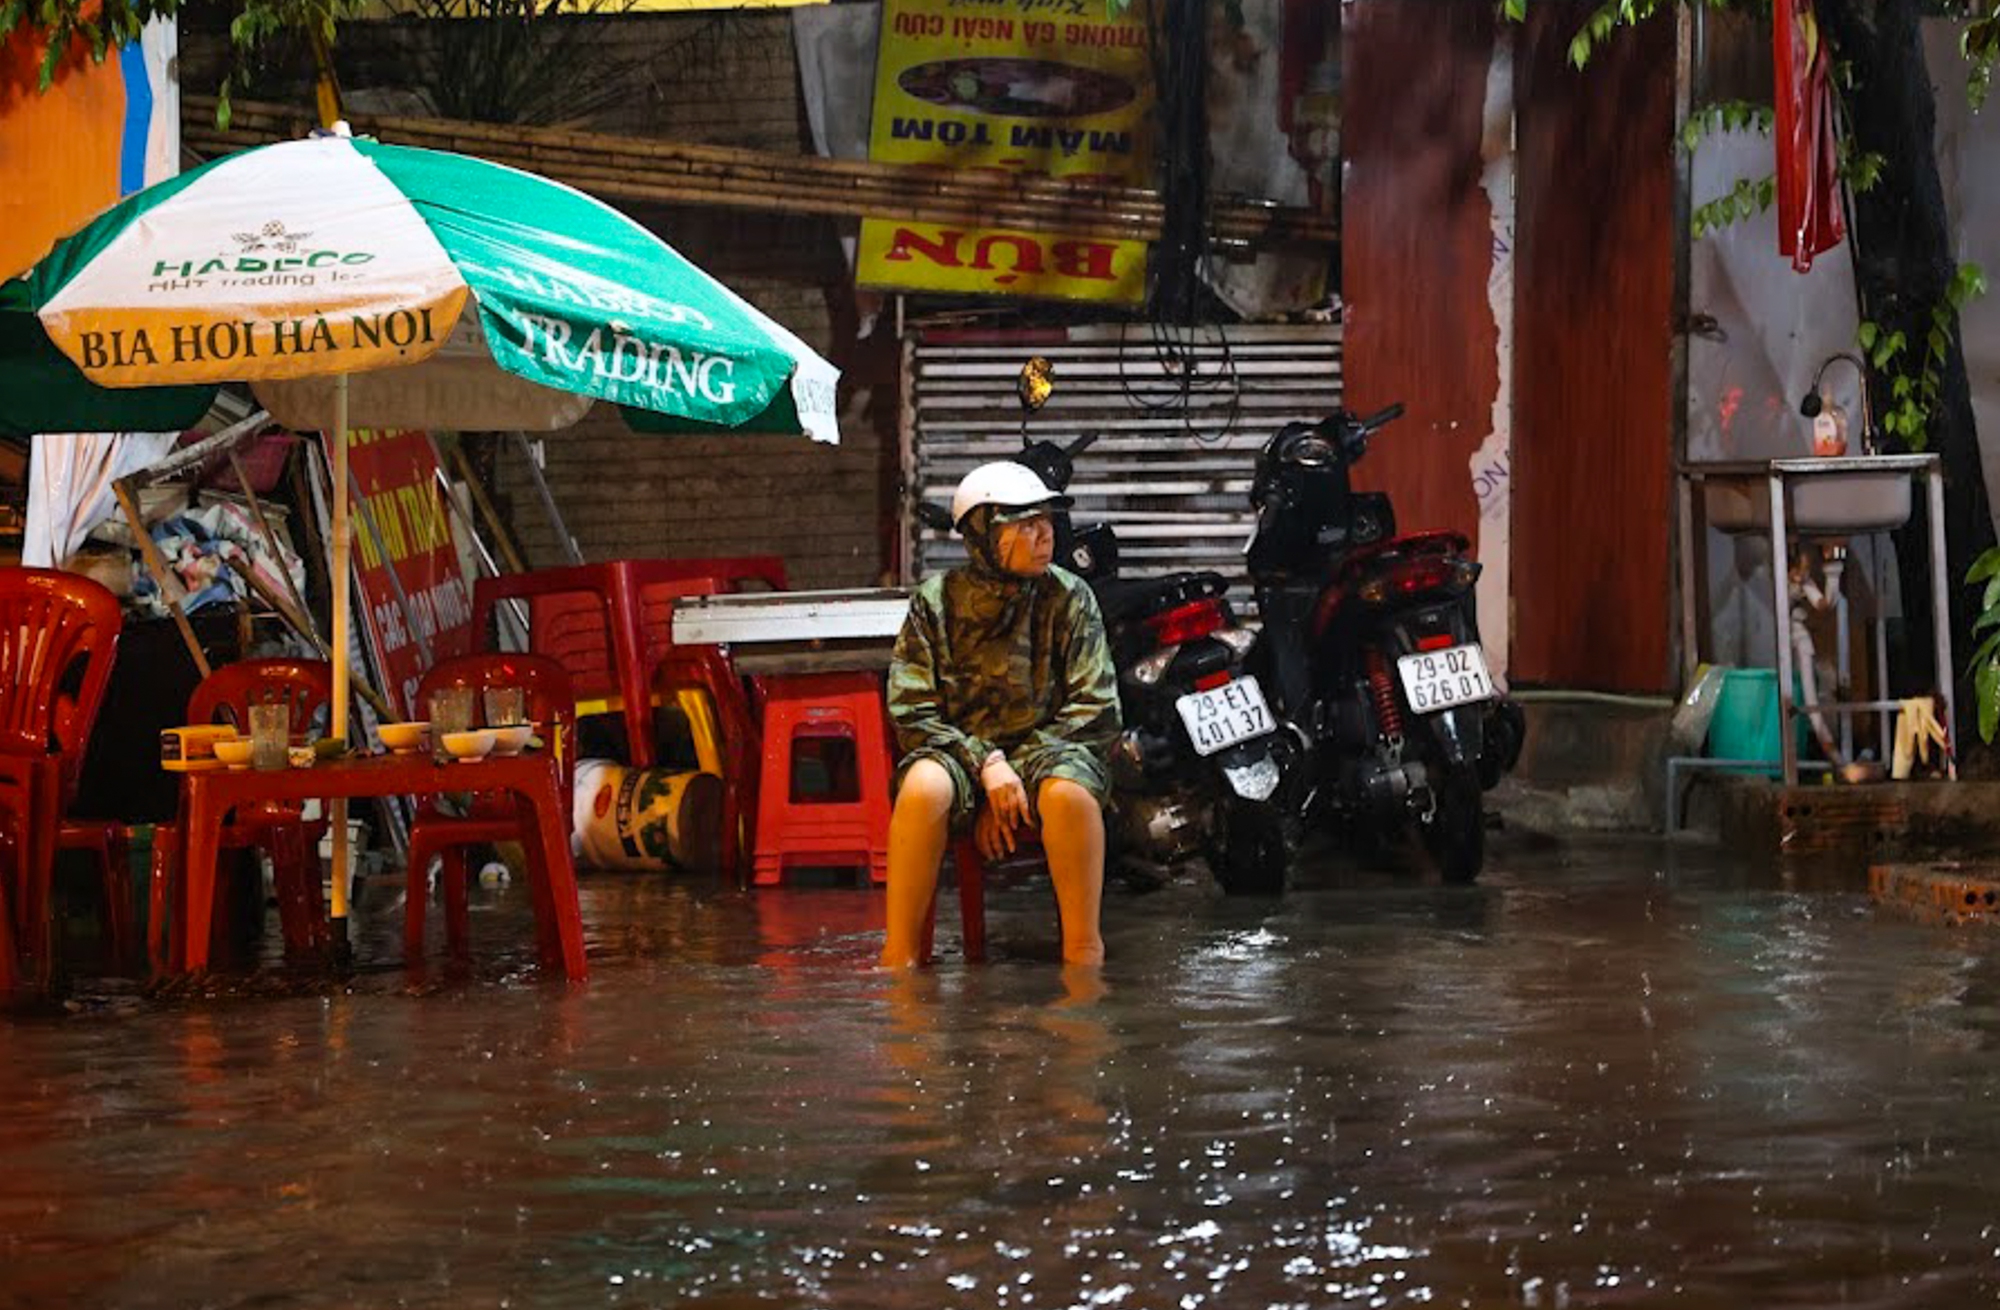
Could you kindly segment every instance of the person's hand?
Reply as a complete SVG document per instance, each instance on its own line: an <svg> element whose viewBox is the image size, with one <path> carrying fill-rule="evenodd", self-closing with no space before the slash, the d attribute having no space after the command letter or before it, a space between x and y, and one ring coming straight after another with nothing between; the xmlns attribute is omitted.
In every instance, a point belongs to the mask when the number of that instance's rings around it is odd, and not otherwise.
<svg viewBox="0 0 2000 1310"><path fill-rule="evenodd" d="M981 808L975 821L974 834L975 845L983 860L992 863L1013 852L1015 841L1012 830L990 805Z"/></svg>
<svg viewBox="0 0 2000 1310"><path fill-rule="evenodd" d="M1014 829L1030 824L1028 800L1023 782L1008 762L996 752L986 762L981 771L981 782L986 794L987 808L995 814L1006 830L1010 852Z"/></svg>

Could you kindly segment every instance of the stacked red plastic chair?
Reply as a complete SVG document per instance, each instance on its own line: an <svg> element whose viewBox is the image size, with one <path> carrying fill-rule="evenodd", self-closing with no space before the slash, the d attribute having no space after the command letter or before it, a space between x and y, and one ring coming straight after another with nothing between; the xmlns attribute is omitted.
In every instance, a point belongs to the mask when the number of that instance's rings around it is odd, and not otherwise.
<svg viewBox="0 0 2000 1310"><path fill-rule="evenodd" d="M53 967L52 877L62 812L80 774L82 758L106 690L123 622L118 599L94 580L53 570L0 568L0 809L5 811L4 835L11 850L7 876L0 877L0 920L11 910L11 934L0 928L0 992L25 982L45 989ZM108 860L104 867L105 931L115 955L128 950L131 896L128 868Z"/></svg>
<svg viewBox="0 0 2000 1310"><path fill-rule="evenodd" d="M750 581L782 590L786 582L782 562L773 556L682 560L626 560L535 571L479 580L474 589L474 631L485 632L498 605L517 601L527 608L530 651L555 659L568 673L580 702L618 702L628 746L626 764L649 769L658 761L652 721L652 698L660 659L676 650L671 638L672 602L678 598L737 590Z"/></svg>

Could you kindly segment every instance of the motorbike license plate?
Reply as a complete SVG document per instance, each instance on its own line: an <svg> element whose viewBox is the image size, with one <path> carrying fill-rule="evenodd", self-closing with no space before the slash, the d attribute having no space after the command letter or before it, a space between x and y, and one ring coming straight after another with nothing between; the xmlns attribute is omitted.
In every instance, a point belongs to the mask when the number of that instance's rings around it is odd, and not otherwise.
<svg viewBox="0 0 2000 1310"><path fill-rule="evenodd" d="M1418 713L1427 714L1491 699L1496 695L1480 644L1467 644L1399 657L1397 666L1409 706Z"/></svg>
<svg viewBox="0 0 2000 1310"><path fill-rule="evenodd" d="M1205 757L1241 742L1273 732L1275 723L1256 678L1246 675L1224 685L1179 697L1175 704L1197 753Z"/></svg>

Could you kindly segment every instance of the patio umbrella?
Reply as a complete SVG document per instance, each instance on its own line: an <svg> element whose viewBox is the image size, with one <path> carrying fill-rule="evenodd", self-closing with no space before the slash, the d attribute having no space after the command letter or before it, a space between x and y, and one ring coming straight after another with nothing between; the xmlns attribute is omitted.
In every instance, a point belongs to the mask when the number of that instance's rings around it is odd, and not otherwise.
<svg viewBox="0 0 2000 1310"><path fill-rule="evenodd" d="M350 552L345 438L349 427L552 430L575 422L596 399L624 405L649 429L786 431L835 442L835 368L625 215L565 185L475 158L351 138L342 130L240 152L139 192L63 241L34 269L0 286L0 374L9 407L52 432L139 427L139 415L183 413L224 382L247 382L277 422L333 434L333 578L346 579ZM350 587L334 585L332 736L347 736ZM336 877L334 914L345 917L346 878Z"/></svg>

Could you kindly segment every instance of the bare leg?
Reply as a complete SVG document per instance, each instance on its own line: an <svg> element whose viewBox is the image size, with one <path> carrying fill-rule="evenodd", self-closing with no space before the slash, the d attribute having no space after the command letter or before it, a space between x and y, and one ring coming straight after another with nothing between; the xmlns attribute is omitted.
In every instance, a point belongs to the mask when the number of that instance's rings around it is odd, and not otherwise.
<svg viewBox="0 0 2000 1310"><path fill-rule="evenodd" d="M1037 803L1041 836L1062 918L1064 965L1096 966L1102 963L1104 953L1100 930L1100 911L1105 855L1105 839L1101 808L1089 791L1074 782L1058 778L1045 781L1039 789Z"/></svg>
<svg viewBox="0 0 2000 1310"><path fill-rule="evenodd" d="M895 801L890 829L886 902L886 937L880 963L889 968L910 968L920 963L923 924L931 909L940 866L948 840L954 793L950 775L937 762L926 759L915 762L904 776Z"/></svg>

